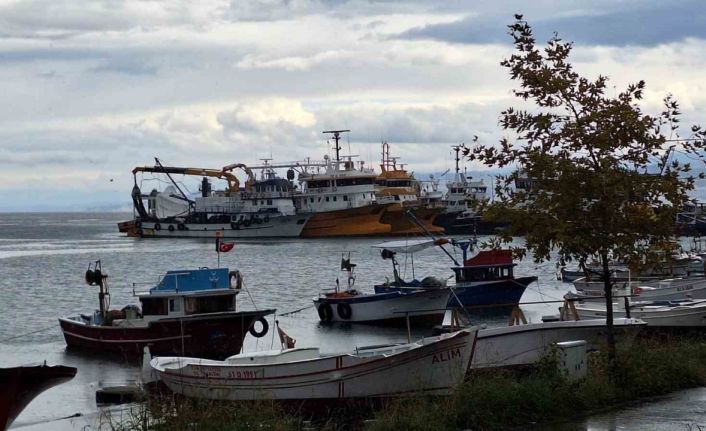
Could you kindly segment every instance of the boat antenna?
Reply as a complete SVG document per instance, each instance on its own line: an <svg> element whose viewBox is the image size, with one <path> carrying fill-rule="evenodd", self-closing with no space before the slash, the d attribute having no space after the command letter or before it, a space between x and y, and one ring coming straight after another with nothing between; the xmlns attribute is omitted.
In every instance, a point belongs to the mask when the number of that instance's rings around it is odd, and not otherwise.
<svg viewBox="0 0 706 431"><path fill-rule="evenodd" d="M336 157L336 162L340 162L340 152L341 148L339 144L340 138L340 133L346 132L350 132L350 130L346 129L344 130L336 130L324 131L321 133L328 134L332 134L335 141L335 148L334 146Z"/></svg>

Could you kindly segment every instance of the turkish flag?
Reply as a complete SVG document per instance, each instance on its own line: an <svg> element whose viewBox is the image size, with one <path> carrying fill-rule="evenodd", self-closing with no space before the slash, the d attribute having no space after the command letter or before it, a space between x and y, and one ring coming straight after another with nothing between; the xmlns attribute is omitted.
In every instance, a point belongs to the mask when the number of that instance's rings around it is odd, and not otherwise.
<svg viewBox="0 0 706 431"><path fill-rule="evenodd" d="M223 253L231 251L234 247L234 243L231 243L219 242L219 252L223 252Z"/></svg>

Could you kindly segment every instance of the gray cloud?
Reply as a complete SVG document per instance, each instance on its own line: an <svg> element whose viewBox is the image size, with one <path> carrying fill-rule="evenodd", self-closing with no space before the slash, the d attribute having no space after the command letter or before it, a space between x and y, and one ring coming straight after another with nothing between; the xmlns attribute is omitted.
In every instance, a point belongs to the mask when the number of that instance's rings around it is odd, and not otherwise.
<svg viewBox="0 0 706 431"><path fill-rule="evenodd" d="M514 13L525 13L524 17L530 22L539 40L548 39L556 30L561 38L583 44L594 45L627 46L627 45L650 46L682 40L689 37L706 39L706 11L702 2L694 0L685 0L677 2L629 4L627 8L615 10L596 8L578 10L573 13L568 13L560 7L552 13L545 15L538 14L532 7L518 6ZM501 15L491 12L472 15L452 23L431 25L404 32L397 37L408 39L430 39L458 43L476 44L493 43L510 43L506 25L513 21L512 14Z"/></svg>

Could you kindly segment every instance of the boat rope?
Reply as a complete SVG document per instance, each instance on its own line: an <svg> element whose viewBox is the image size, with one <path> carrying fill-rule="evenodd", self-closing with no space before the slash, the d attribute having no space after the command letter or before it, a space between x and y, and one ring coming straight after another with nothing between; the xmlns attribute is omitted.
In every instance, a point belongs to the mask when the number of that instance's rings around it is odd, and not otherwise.
<svg viewBox="0 0 706 431"><path fill-rule="evenodd" d="M56 328L56 324L50 326L33 331L25 333L11 337L0 340L0 343L3 343L9 341L27 336L36 333L45 331L49 329Z"/></svg>
<svg viewBox="0 0 706 431"><path fill-rule="evenodd" d="M242 288L245 290L249 297L256 311L258 308L254 300L254 299L246 285L244 279L242 281Z"/></svg>
<svg viewBox="0 0 706 431"><path fill-rule="evenodd" d="M307 306L299 309L279 314L280 317L286 316L297 313L310 308L314 307L313 303L312 305Z"/></svg>

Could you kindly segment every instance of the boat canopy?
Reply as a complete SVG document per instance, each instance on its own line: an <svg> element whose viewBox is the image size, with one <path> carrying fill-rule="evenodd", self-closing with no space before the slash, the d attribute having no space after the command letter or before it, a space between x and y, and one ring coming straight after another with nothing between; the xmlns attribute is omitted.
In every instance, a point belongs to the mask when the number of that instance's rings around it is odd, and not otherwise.
<svg viewBox="0 0 706 431"><path fill-rule="evenodd" d="M422 239L416 239L414 240L405 240L389 241L378 244L372 246L373 248L386 249L396 253L413 253L438 245L448 243L448 240L442 239L438 240Z"/></svg>
<svg viewBox="0 0 706 431"><path fill-rule="evenodd" d="M188 292L201 291L215 289L227 289L230 287L229 278L229 272L228 268L200 268L202 269L180 270L176 270L168 271L159 283L154 287L150 289L150 293L156 293L172 291L181 292Z"/></svg>

